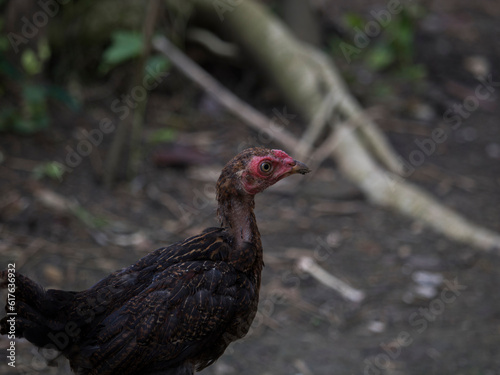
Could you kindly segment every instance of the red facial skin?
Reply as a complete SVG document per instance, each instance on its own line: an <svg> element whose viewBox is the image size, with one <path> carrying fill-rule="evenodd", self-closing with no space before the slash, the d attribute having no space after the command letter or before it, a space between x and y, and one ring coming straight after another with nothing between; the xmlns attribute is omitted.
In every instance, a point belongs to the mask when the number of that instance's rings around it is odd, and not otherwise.
<svg viewBox="0 0 500 375"><path fill-rule="evenodd" d="M241 179L244 190L250 195L254 195L262 191L288 175L293 173L292 168L296 165L296 161L283 151L279 150L272 150L272 155L262 156L257 156L252 159L248 165L247 169L242 174L242 179ZM264 162L270 163L272 167L267 172L262 170L261 167Z"/></svg>

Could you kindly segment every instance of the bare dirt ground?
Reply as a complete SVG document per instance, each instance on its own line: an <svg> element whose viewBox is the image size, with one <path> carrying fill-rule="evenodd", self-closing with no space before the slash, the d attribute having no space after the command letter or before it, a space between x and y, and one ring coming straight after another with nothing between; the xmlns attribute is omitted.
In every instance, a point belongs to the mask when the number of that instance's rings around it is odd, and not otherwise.
<svg viewBox="0 0 500 375"><path fill-rule="evenodd" d="M357 374L431 374L500 375L500 258L498 253L487 253L450 241L418 223L372 205L327 162L308 178L285 181L256 198L256 212L264 244L266 266L264 270L260 309L250 334L245 339L233 344L216 364L202 372L207 375L245 374L304 375ZM173 70L168 82L183 90L154 93L148 105L147 132L166 126L182 128L178 139L206 154L205 163L178 169L157 169L152 161L154 153L169 146L147 144L140 173L131 183L121 183L109 191L95 178L111 140L109 134L59 182L45 178L36 180L30 170L42 161L66 161L68 145L76 150L80 141L77 129L96 130L100 118L111 115L109 101L87 103L84 112L76 114L54 107L54 120L49 132L32 138L1 134L0 149L5 158L0 167L0 264L16 263L16 270L49 287L76 290L87 288L112 271L132 263L152 249L175 242L216 223L213 185L223 164L245 144L262 144L275 147L225 114ZM361 96L372 83L353 83L365 104L383 113L378 121L405 160L409 160L411 153L440 125L448 136L431 151L409 179L436 195L443 203L483 226L500 232L500 107L498 103L500 52L500 12L493 3L485 1L467 5L427 5L427 14L418 26L417 58L429 71L422 90L416 92L398 87L397 95L382 99ZM4 374L69 374L68 362L60 359L58 367L46 366L44 354L22 339L16 343L16 369L8 366L4 357L10 342L0 337L0 371ZM367 297L362 303L351 303L297 268L297 259L303 255L312 256L325 270L364 291ZM488 99L478 98L477 89L481 84L471 70L486 66L493 82ZM83 206L91 216L56 209L60 197ZM365 11L375 4L343 2L342 10ZM344 66L348 74L357 74L353 66ZM273 104L263 111L272 118ZM460 113L455 105L470 109ZM297 119L291 126L303 126ZM273 108L284 109L280 102ZM47 197L47 191L58 195Z"/></svg>

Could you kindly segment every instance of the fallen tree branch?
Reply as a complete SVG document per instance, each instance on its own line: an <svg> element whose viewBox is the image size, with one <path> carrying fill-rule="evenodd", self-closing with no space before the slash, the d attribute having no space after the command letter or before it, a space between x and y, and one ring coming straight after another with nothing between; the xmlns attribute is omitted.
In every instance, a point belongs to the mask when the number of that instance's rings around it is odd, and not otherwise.
<svg viewBox="0 0 500 375"><path fill-rule="evenodd" d="M351 125L358 125L362 139L373 152L375 157L388 169L401 175L403 174L403 167L394 151L385 137L375 124L365 115L359 104L351 94L330 59L317 49L296 39L283 22L270 14L262 4L254 1L241 1L222 14L224 22L215 10L213 0L191 0L194 12L201 13L203 18L209 19L221 29L223 33L238 45L245 52L281 93L287 103L291 104L309 123L315 117L325 100L325 95L333 91L337 93L332 100L332 106L338 94L339 99L338 110L343 116L342 120L349 119Z"/></svg>
<svg viewBox="0 0 500 375"><path fill-rule="evenodd" d="M336 90L340 98L340 103L335 103L339 112L342 116L342 120L348 120L353 127L357 128L363 142L379 162L391 171L403 176L403 167L399 160L398 156L384 135L370 118L366 114L355 98L351 94L331 60L320 51L311 46L303 45L305 59L311 63L311 69L317 70L325 82L334 90Z"/></svg>
<svg viewBox="0 0 500 375"><path fill-rule="evenodd" d="M352 129L344 125L337 126L335 146L331 150L341 170L362 190L369 200L376 204L391 208L410 217L421 221L434 229L443 233L452 239L469 244L484 250L500 249L500 235L494 232L478 226L441 204L429 194L417 187L406 183L401 177L382 169L375 163L367 152L358 142Z"/></svg>
<svg viewBox="0 0 500 375"><path fill-rule="evenodd" d="M340 96L336 90L331 90L325 98L318 111L311 120L304 133L296 150L298 158L306 160L306 159L313 151L314 145L321 133L325 128L333 114L340 100Z"/></svg>
<svg viewBox="0 0 500 375"><path fill-rule="evenodd" d="M372 202L393 209L410 217L421 221L453 239L470 244L484 250L500 249L500 235L496 233L473 224L452 210L439 203L428 194L400 178L402 166L397 155L375 123L369 119L347 89L332 63L321 53L295 40L282 23L274 18L261 6L251 1L244 1L227 14L223 26L233 38L259 65L271 75L278 88L287 91L285 97L289 103L298 107L306 119L311 122L324 100L324 94L335 90L340 97L336 113L340 114L342 122L335 125L333 132L319 148L316 156L322 158L329 154L333 156L346 176L359 186ZM181 52L164 37L154 40L154 47L165 54L177 67L208 92L226 108L251 127L272 137L286 148L296 150L300 143L297 138L281 127L272 126L272 122L259 112L233 95ZM195 11L213 12L212 4L207 0L192 0ZM321 124L310 130L307 143L313 139ZM378 163L389 170L384 170Z"/></svg>

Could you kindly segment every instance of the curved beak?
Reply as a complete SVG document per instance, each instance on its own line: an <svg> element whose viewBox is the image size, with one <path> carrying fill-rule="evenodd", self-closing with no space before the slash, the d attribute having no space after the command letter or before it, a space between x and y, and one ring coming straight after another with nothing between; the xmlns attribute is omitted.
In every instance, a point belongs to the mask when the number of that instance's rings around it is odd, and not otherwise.
<svg viewBox="0 0 500 375"><path fill-rule="evenodd" d="M295 164L295 165L291 170L291 174L294 174L299 173L303 175L312 171L303 163L296 160L294 160Z"/></svg>

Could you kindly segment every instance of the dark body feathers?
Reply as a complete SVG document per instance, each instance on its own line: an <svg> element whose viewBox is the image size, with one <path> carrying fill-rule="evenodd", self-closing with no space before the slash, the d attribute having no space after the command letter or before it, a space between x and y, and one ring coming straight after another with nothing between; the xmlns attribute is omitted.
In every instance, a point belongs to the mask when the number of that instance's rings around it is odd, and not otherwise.
<svg viewBox="0 0 500 375"><path fill-rule="evenodd" d="M81 292L70 292L55 290L45 290L29 279L17 274L16 310L19 317L16 322L16 332L23 332L23 336L39 347L55 347L68 357L75 372L82 374L132 374L136 373L189 374L195 365L199 371L221 356L229 343L245 335L255 315L258 299L259 274L239 272L227 261L232 241L222 228L210 228L200 235L192 237L168 247L158 249L131 266L113 273L89 289ZM2 333L8 333L7 317L1 321ZM2 271L1 277L6 278L6 271Z"/></svg>
<svg viewBox="0 0 500 375"><path fill-rule="evenodd" d="M218 215L221 222L221 228L210 228L198 235L164 248L157 249L129 267L116 271L90 288L80 292L47 290L23 275L16 274L15 332L17 337L24 337L36 346L56 349L69 359L71 367L77 374L100 375L118 374L123 375L140 374L189 375L208 366L221 356L228 345L246 334L256 314L263 261L261 241L253 211L255 194L283 178L294 173L308 173L307 167L291 158L282 151L258 148L246 150L238 155L225 166L217 183ZM10 326L8 316L0 320L0 332L8 335ZM0 273L2 287L8 284L8 270Z"/></svg>

